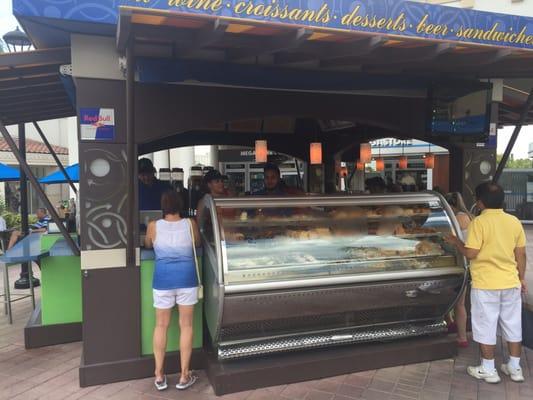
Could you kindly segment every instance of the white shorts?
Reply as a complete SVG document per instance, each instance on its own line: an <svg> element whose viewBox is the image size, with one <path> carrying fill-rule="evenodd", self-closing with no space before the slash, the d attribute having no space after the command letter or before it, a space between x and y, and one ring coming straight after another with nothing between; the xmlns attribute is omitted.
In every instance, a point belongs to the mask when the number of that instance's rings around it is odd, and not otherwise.
<svg viewBox="0 0 533 400"><path fill-rule="evenodd" d="M198 287L194 287L192 288L185 288L166 290L161 290L153 289L154 307L160 309L168 309L172 308L176 305L195 305L198 301Z"/></svg>
<svg viewBox="0 0 533 400"><path fill-rule="evenodd" d="M485 290L472 288L471 293L471 316L473 336L474 341L482 344L491 345L495 345L497 341L498 328L504 339L509 342L521 342L522 338L521 307L522 307L521 292L521 288L516 288L500 290Z"/></svg>

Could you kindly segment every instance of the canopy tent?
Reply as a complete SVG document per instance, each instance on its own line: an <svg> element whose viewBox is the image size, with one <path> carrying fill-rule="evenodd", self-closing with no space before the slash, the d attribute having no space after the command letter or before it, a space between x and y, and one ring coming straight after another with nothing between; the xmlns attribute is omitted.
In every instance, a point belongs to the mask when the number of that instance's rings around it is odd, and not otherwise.
<svg viewBox="0 0 533 400"><path fill-rule="evenodd" d="M17 181L20 179L20 175L19 170L1 163L0 164L0 181Z"/></svg>
<svg viewBox="0 0 533 400"><path fill-rule="evenodd" d="M68 181L60 169L40 179L39 178L39 182L45 184L57 184L68 183ZM79 164L74 164L65 168L65 170L69 177L72 182L79 182Z"/></svg>

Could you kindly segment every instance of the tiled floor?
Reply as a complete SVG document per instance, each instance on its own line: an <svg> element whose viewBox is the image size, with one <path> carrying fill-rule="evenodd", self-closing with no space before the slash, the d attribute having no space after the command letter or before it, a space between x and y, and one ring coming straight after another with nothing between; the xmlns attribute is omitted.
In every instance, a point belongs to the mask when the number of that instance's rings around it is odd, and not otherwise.
<svg viewBox="0 0 533 400"><path fill-rule="evenodd" d="M465 374L466 365L478 362L478 350L473 344L467 349L461 349L456 359L451 359L413 365L408 365L335 377L325 379L261 389L224 396L220 399L251 400L299 399L306 400L345 400L362 399L373 400L390 399L405 400L414 399L443 400L447 399L466 400L506 400L533 399L533 350L524 350L522 365L525 370L526 382L518 385L506 378L498 385L479 383ZM14 303L14 324L9 326L6 315L0 314L0 399L83 399L87 400L108 399L122 399L127 400L156 399L207 400L216 398L203 373L199 373L200 381L187 392L179 392L172 388L160 393L155 391L151 378L86 388L78 388L78 369L81 347L80 343L67 344L26 351L23 344L23 330L31 311L30 299ZM533 269L533 226L528 229L530 270ZM502 363L503 347L498 346L497 364ZM533 294L533 271L528 274L530 290ZM16 279L17 267L12 267L11 276ZM170 384L176 383L176 376L170 376Z"/></svg>

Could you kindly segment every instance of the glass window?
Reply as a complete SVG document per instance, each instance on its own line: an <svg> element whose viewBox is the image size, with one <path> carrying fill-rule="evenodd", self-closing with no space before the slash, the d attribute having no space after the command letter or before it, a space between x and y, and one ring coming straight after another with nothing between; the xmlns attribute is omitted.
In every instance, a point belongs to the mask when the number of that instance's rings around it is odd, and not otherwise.
<svg viewBox="0 0 533 400"><path fill-rule="evenodd" d="M238 283L306 278L347 274L373 273L449 267L457 267L459 263L457 253L443 241L443 237L451 233L451 222L439 202L397 205L329 206L302 206L256 207L239 209L217 208L226 242L228 283Z"/></svg>

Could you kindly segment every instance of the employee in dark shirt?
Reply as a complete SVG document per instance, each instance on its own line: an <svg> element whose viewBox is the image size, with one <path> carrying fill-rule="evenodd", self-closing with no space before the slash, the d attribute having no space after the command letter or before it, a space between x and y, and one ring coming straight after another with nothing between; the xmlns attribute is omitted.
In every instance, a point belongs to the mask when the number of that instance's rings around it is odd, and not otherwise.
<svg viewBox="0 0 533 400"><path fill-rule="evenodd" d="M147 158L141 158L138 162L138 176L139 180L138 184L139 198L139 210L161 210L161 197L164 192L168 190L172 190L171 186L166 183L159 180L154 176L156 171L151 160Z"/></svg>
<svg viewBox="0 0 533 400"><path fill-rule="evenodd" d="M276 196L296 195L301 194L304 192L297 188L287 186L281 178L280 170L277 165L271 163L267 163L264 167L264 188L251 194L256 195L272 195Z"/></svg>

